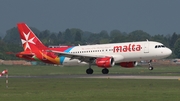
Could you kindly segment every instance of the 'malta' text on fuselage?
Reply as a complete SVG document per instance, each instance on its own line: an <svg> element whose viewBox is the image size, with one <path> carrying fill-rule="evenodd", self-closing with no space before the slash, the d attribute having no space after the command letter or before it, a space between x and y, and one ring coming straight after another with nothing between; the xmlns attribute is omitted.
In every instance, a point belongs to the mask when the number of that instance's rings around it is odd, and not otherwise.
<svg viewBox="0 0 180 101"><path fill-rule="evenodd" d="M140 51L141 49L141 45L137 44L127 44L129 45L118 46L114 46L113 52L129 52Z"/></svg>

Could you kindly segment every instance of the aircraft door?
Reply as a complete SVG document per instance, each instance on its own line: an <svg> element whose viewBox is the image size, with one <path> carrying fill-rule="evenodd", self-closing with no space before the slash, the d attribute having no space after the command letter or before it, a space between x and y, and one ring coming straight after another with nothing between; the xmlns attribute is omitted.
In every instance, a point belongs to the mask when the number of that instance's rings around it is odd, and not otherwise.
<svg viewBox="0 0 180 101"><path fill-rule="evenodd" d="M148 41L144 43L144 53L149 53L149 45Z"/></svg>

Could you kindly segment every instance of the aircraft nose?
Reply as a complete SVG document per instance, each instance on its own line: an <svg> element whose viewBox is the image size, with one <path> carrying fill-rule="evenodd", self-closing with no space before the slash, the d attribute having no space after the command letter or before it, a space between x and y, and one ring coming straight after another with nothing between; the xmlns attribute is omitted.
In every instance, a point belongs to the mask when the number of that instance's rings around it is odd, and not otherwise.
<svg viewBox="0 0 180 101"><path fill-rule="evenodd" d="M172 53L172 52L168 47L166 52L167 56L171 55Z"/></svg>

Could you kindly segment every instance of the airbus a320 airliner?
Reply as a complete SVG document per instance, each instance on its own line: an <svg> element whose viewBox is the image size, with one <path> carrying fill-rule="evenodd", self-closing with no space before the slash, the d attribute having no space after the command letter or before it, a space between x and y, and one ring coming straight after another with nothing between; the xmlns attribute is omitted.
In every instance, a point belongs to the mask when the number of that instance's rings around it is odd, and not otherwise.
<svg viewBox="0 0 180 101"><path fill-rule="evenodd" d="M149 64L149 70L153 70L153 66L151 65L151 60L156 59L160 59L168 57L173 52L168 48L166 47L161 43L153 41L146 41L130 42L120 43L100 44L92 45L72 46L68 46L50 47L46 47L25 23L18 23L17 25L24 50L23 52L20 52L16 54L17 57L35 61L41 61L46 63L62 65L65 64L72 64L70 65L81 63L85 63L89 64L89 68L86 71L87 74L93 74L93 70L90 66L95 65L101 68L103 68L102 71L103 74L108 74L109 72L108 68L110 68L116 65L127 68L131 68L137 65L137 61L148 60L150 61Z"/></svg>

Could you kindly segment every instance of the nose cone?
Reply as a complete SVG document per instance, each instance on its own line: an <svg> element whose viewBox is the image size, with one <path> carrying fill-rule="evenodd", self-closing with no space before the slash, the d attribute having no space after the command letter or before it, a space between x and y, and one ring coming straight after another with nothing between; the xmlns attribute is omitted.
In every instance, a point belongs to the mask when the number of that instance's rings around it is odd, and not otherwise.
<svg viewBox="0 0 180 101"><path fill-rule="evenodd" d="M166 51L167 52L165 52L167 56L167 57L171 55L172 53L172 52L168 47Z"/></svg>

